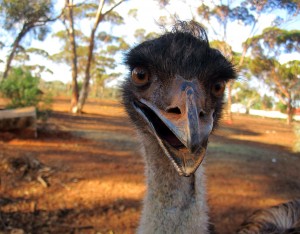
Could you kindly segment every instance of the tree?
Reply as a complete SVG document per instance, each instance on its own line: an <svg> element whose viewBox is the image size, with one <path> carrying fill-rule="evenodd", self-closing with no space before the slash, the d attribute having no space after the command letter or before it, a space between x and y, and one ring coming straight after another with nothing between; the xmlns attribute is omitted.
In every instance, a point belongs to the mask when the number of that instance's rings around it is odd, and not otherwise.
<svg viewBox="0 0 300 234"><path fill-rule="evenodd" d="M191 1L181 0L190 7L191 18L200 22L205 26L209 33L209 35L214 40L225 43L222 45L230 45L229 34L228 34L230 27L234 24L239 24L245 26L245 30L242 34L252 38L257 32L261 30L259 22L262 16L271 14L275 12L278 14L280 12L279 16L273 20L269 20L270 24L268 25L283 25L288 22L290 22L298 16L300 12L300 5L298 0L276 0L268 1L238 0L224 1L214 0L208 1L202 0L195 13L194 9L195 7L195 3ZM236 64L237 70L240 70L245 58L248 48L244 43L240 59ZM158 0L159 4L164 7L164 8L171 19L176 20L177 16L175 15L171 15L167 8L168 4L172 2L168 0ZM232 83L228 82L228 115L230 121L231 119L231 110L230 112ZM221 52L231 60L233 57L233 51L229 51L231 47L226 46L224 51L220 47ZM163 16L160 19L163 24L167 22L167 17Z"/></svg>
<svg viewBox="0 0 300 234"><path fill-rule="evenodd" d="M217 40L225 43L219 43L220 47L218 49L231 60L233 57L233 52L228 44L228 28L233 21L250 27L248 38L253 37L255 33L259 30L259 20L263 14L269 14L277 10L283 11L281 15L286 16L285 19L278 16L274 21L270 21L270 25L282 25L287 22L289 22L299 15L300 5L297 0L284 0L262 1L245 0L241 2L239 1L228 1L227 5L221 1L212 1L206 5L203 0L202 3L197 10L198 16L208 29L213 32ZM237 65L237 69L240 70L243 64L249 46L247 44L243 44L243 50ZM230 109L231 103L231 97L232 83L228 82L228 114L231 121L231 113Z"/></svg>
<svg viewBox="0 0 300 234"><path fill-rule="evenodd" d="M77 47L75 35L74 24L74 20L73 9L74 7L73 0L65 0L65 11L63 15L63 21L66 28L66 31L68 35L68 38L71 49L71 57L72 77L71 89L72 89L71 105L70 109L72 113L76 113L77 112L77 108L79 93L77 79L78 74L77 61L77 52L76 47Z"/></svg>
<svg viewBox="0 0 300 234"><path fill-rule="evenodd" d="M236 82L234 85L235 93L234 98L234 102L238 102L244 104L246 107L246 112L249 113L249 109L256 103L260 102L261 101L261 97L257 90L253 88L250 87L248 83L246 83Z"/></svg>
<svg viewBox="0 0 300 234"><path fill-rule="evenodd" d="M123 2L126 0L122 0L116 3L113 2L115 1L110 1L100 0L98 6L96 13L94 16L94 23L90 34L89 41L88 50L88 54L84 77L82 90L81 90L77 107L77 112L82 112L83 107L85 103L86 99L88 95L88 90L91 76L90 72L93 58L93 55L95 43L95 38L97 29L100 23L101 22L105 20L110 20L114 21L115 19L120 20L121 17L116 13L112 11ZM103 12L103 8L106 2L109 5L111 5L109 9L107 11ZM116 24L119 21L115 21Z"/></svg>
<svg viewBox="0 0 300 234"><path fill-rule="evenodd" d="M11 50L8 56L6 63L5 69L3 73L3 78L6 78L10 69L12 61L19 46L22 40L29 32L33 32L39 40L43 40L49 29L47 26L47 22L53 21L57 19L57 17L52 17L53 11L53 2L50 0L35 0L37 1L25 0L21 1L15 0L0 0L0 11L1 15L4 19L2 23L5 30L12 32L17 32L16 36L11 46Z"/></svg>
<svg viewBox="0 0 300 234"><path fill-rule="evenodd" d="M269 85L282 102L287 105L287 112L288 114L287 123L290 124L292 120L293 112L293 101L299 94L299 67L299 61L292 61L285 64L280 64L278 61L282 53L300 52L299 42L300 44L300 30L286 30L275 27L265 28L262 34L254 36L253 38L249 38L245 43L247 47L251 50L254 59L249 66L254 75L263 79L265 83Z"/></svg>
<svg viewBox="0 0 300 234"><path fill-rule="evenodd" d="M281 64L277 61L273 59L263 58L256 58L250 65L251 70L256 77L262 78L265 82L280 100L281 102L287 106L287 113L288 115L287 122L289 125L292 121L293 116L294 106L297 100L300 100L300 61L296 60Z"/></svg>
<svg viewBox="0 0 300 234"><path fill-rule="evenodd" d="M27 49L20 45L19 44L18 48L15 53L14 60L17 66L22 66L22 68L23 68L30 71L35 75L40 77L43 72L47 72L52 73L52 71L48 68L45 66L38 64L32 64L28 65L28 62L30 62L33 55L42 57L43 58L49 59L49 54L45 50L32 47L28 48Z"/></svg>
<svg viewBox="0 0 300 234"><path fill-rule="evenodd" d="M120 37L114 36L102 31L98 33L97 32L98 27L101 22L109 22L117 25L123 23L123 18L113 10L126 0L122 0L116 3L115 1L101 0L97 3L94 0L82 2L76 4L71 0L66 0L66 8L63 20L66 30L57 32L53 35L57 37L64 43L62 51L52 56L52 60L59 62L65 62L72 67L72 92L71 111L74 113L81 113L85 102L88 95L90 82L93 79L95 84L99 79L95 77L107 78L109 74L108 70L116 67L115 60L113 57L117 52L128 48L127 43ZM83 31L74 27L87 19L89 22L94 21L91 30L90 35L85 35ZM82 87L79 91L77 81L78 83L78 78L83 78ZM109 8L105 12L103 8Z"/></svg>

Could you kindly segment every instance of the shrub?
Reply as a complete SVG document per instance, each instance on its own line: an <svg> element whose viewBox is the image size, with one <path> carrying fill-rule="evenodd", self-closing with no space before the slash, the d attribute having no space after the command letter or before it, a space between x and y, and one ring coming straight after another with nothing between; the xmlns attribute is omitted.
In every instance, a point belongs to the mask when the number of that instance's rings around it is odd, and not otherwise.
<svg viewBox="0 0 300 234"><path fill-rule="evenodd" d="M38 110L38 117L42 116L49 113L50 107L52 100L49 95L44 95L42 91L39 88L40 78L34 76L27 70L20 68L12 68L7 78L1 81L0 86L0 91L4 97L10 100L10 102L7 106L8 109L30 106L35 106Z"/></svg>
<svg viewBox="0 0 300 234"><path fill-rule="evenodd" d="M276 106L277 108L277 110L278 108L280 112L285 113L287 112L287 105L283 104L282 102L278 102Z"/></svg>
<svg viewBox="0 0 300 234"><path fill-rule="evenodd" d="M37 106L40 100L41 100L41 96L42 92L38 88L39 78L32 76L30 72L22 69L23 68L12 68L12 69L8 77L1 82L0 86L0 90L4 97L9 99L10 102L7 108L11 108L31 106Z"/></svg>

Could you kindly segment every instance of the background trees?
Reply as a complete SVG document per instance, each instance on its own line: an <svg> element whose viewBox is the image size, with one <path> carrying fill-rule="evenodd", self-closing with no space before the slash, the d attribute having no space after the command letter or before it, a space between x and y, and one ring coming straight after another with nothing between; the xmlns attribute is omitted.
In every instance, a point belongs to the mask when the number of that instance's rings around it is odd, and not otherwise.
<svg viewBox="0 0 300 234"><path fill-rule="evenodd" d="M54 2L47 0L39 0L37 5L31 1L12 1L0 0L0 6L2 30L10 40L2 38L0 45L7 53L6 69L3 69L3 77L11 64L25 66L35 73L43 75L45 71L50 71L45 64L40 63L33 65L28 63L37 54L50 59L58 64L64 64L73 72L69 75L71 82L71 101L70 110L74 113L81 112L88 94L92 92L100 97L106 80L118 79L121 75L125 77L124 70L120 69L121 52L129 48L129 44L133 44L156 37L162 30L158 27L154 28L140 22L141 18L151 16L153 21L166 28L177 19L194 19L202 23L207 29L211 45L219 49L226 56L235 63L243 79L248 81L228 86L228 109L230 109L231 95L235 101L243 102L248 107L259 106L251 104L268 100L265 92L261 93L259 89L255 88L255 78L263 81L270 95L276 95L275 102L282 101L287 107L291 116L293 110L298 104L298 95L294 87L298 87L299 74L295 67L291 73L291 68L296 66L298 59L293 57L294 62L282 59L282 55L299 51L299 31L289 26L299 19L300 4L294 0L255 1L249 0L238 1L234 0L226 2L217 0L196 2L187 0L165 1L156 0L151 2L155 9L140 10L142 5L151 4L147 2L141 3L134 0L127 1L97 0L69 0ZM47 37L47 41L56 40L56 44L50 44L54 52L45 47L32 48L30 42ZM30 21L31 28L26 27L26 32L20 40L16 40L24 25L28 25ZM0 56L0 65L5 63L6 58ZM55 25L49 24L60 16ZM289 82L282 80L289 76Z"/></svg>
<svg viewBox="0 0 300 234"><path fill-rule="evenodd" d="M63 60L70 64L72 69L72 88L71 111L74 113L80 113L83 107L89 91L90 80L97 76L94 81L99 83L107 73L107 68L113 68L115 67L113 55L120 50L128 49L128 46L124 40L120 37L113 36L103 31L97 32L98 27L101 22L109 22L113 25L122 25L123 19L114 9L118 7L125 0L117 1L119 2L102 0L98 1L87 1L76 3L72 0L65 0L65 8L62 20L65 26L67 37L63 31L56 33L56 36L60 38L64 44L63 50L52 57L57 61L61 61ZM91 27L89 36L73 26L77 23L83 22ZM79 94L77 76L81 76L83 80L82 87ZM104 10L104 6L109 9ZM88 24L93 21L92 25Z"/></svg>
<svg viewBox="0 0 300 234"><path fill-rule="evenodd" d="M282 64L278 61L279 56L283 53L299 52L300 50L299 44L300 40L300 30L294 30L288 31L275 27L264 29L262 34L254 36L253 38L249 38L245 43L247 47L251 50L253 59L251 60L249 68L253 75L262 79L281 101L283 103L287 106L288 120L287 118L288 125L292 120L293 112L297 99L299 99L300 76L299 61L292 61Z"/></svg>
<svg viewBox="0 0 300 234"><path fill-rule="evenodd" d="M244 26L245 28L241 33L246 35L245 39L253 37L261 27L260 20L267 15L270 15L274 12L280 12L281 14L272 20L268 19L269 26L282 25L293 20L299 13L300 5L295 0L287 1L278 0L274 1L261 1L257 2L250 0L245 0L243 1L230 1L226 4L221 1L211 1L211 3L205 3L205 1L198 7L197 12L198 14L196 19L199 17L205 24L211 32L213 32L216 38L220 42L217 48L221 50L225 56L232 60L234 51L233 53L232 47L228 46L232 37L229 31L232 26L238 24ZM242 47L242 53L237 64L238 71L240 70L249 47L248 43L244 43ZM231 119L230 109L231 103L231 97L232 83L228 83L228 108L229 118ZM249 30L246 30L247 26Z"/></svg>
<svg viewBox="0 0 300 234"><path fill-rule="evenodd" d="M43 40L49 31L49 22L54 21L57 17L53 17L53 2L50 0L40 0L34 1L26 0L22 1L12 0L1 0L0 3L1 23L6 31L12 34L15 39L11 45L11 50L7 58L5 69L3 73L3 78L6 78L10 69L12 60L20 47L20 44L22 40L28 33L32 33L38 40Z"/></svg>
<svg viewBox="0 0 300 234"><path fill-rule="evenodd" d="M78 101L78 91L79 93L78 86L77 78L78 74L78 70L77 61L78 61L77 56L77 47L75 35L74 22L74 18L73 9L74 7L73 0L65 0L65 8L63 16L63 22L65 26L68 37L67 36L70 47L71 56L70 56L72 71L72 80L71 91L72 89L71 105L70 110L71 108L71 112L76 112L76 108Z"/></svg>
<svg viewBox="0 0 300 234"><path fill-rule="evenodd" d="M77 105L77 109L76 112L81 112L84 104L86 100L88 93L89 84L91 76L91 67L92 63L95 44L95 42L96 32L99 25L102 21L107 20L112 22L116 24L120 24L122 19L122 17L117 13L112 11L124 1L125 0L122 0L116 3L114 1L110 1L100 0L97 8L96 13L97 14L84 11L87 17L88 16L95 14L94 19L94 23L91 30L90 35L88 42L88 52L87 61L84 74L83 85L82 89L80 93L79 101ZM109 9L105 11L103 9L105 4L109 5ZM95 7L91 7L94 11Z"/></svg>

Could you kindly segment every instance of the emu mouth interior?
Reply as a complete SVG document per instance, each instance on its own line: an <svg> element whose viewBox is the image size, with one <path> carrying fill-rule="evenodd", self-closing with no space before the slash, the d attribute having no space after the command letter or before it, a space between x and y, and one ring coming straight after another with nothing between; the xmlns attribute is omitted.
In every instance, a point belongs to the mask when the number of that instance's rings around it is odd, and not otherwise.
<svg viewBox="0 0 300 234"><path fill-rule="evenodd" d="M175 135L166 125L155 113L154 111L144 104L140 102L136 101L137 102L134 102L135 107L141 110L147 119L152 125L156 133L160 138L161 139L169 144L169 145L178 150L181 149L186 148L184 145Z"/></svg>
<svg viewBox="0 0 300 234"><path fill-rule="evenodd" d="M141 116L146 121L155 137L157 138L158 142L165 154L171 161L173 165L179 174L179 175L188 176L192 175L200 165L205 155L206 151L207 141L203 142L203 144L196 153L190 153L188 149L172 131L151 108L145 104L139 101L134 101L133 104L134 107Z"/></svg>

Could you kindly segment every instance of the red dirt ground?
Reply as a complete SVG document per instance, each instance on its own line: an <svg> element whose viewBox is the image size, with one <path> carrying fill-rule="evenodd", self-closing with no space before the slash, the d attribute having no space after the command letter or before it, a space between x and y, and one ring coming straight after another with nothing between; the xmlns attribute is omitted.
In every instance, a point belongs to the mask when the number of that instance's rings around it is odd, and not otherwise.
<svg viewBox="0 0 300 234"><path fill-rule="evenodd" d="M69 103L66 99L57 99L53 106L53 112L46 123L39 123L38 139L21 139L10 133L0 133L0 233L134 233L137 226L141 208L141 201L145 192L143 162L137 151L138 147L134 132L122 107L116 101L89 101L84 110L85 114L76 116L68 113ZM292 126L287 126L283 121L258 118L240 115L235 117L232 125L223 124L210 140L209 151L206 159L208 196L211 220L215 224L217 233L224 234L233 233L246 217L251 214L254 210L277 204L298 197L300 190L300 154L292 151L295 138Z"/></svg>

